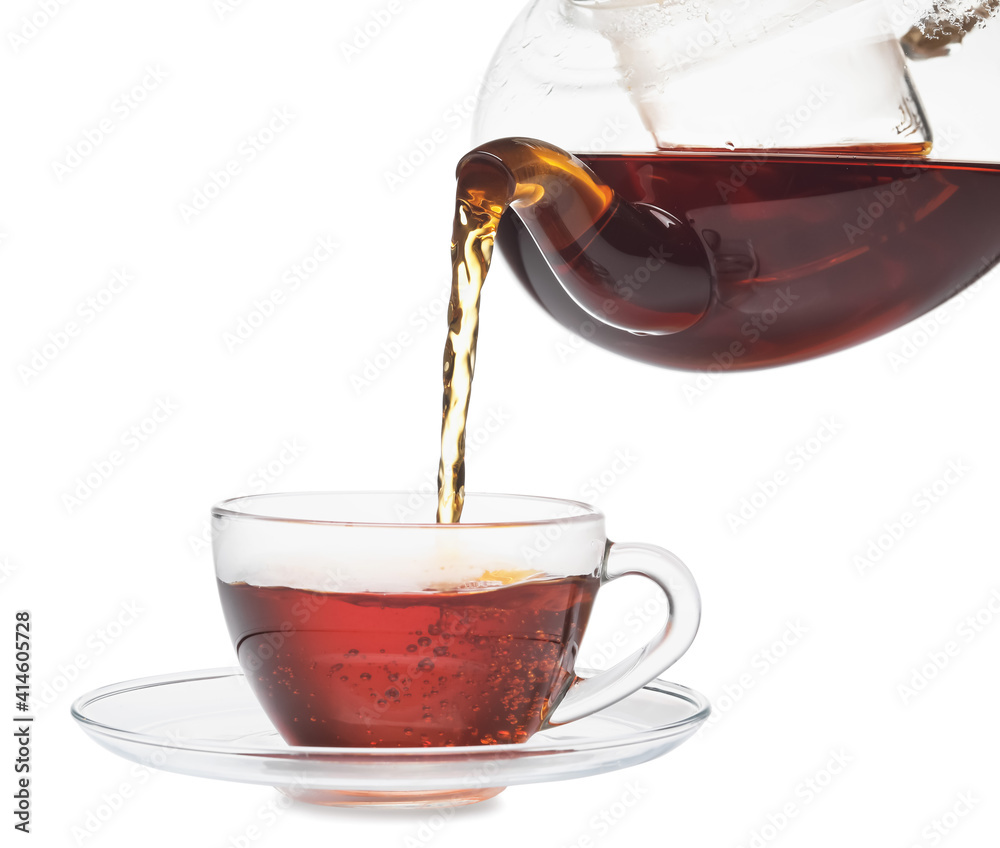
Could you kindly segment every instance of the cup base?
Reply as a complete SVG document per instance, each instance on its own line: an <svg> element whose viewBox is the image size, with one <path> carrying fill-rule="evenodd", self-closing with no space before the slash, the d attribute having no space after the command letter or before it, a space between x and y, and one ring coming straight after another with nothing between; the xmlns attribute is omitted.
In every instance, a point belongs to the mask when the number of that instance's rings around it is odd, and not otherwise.
<svg viewBox="0 0 1000 848"><path fill-rule="evenodd" d="M464 806L488 800L500 794L507 787L487 787L474 789L405 791L356 791L291 788L278 786L278 791L295 800L315 805L345 807L380 807L419 808Z"/></svg>

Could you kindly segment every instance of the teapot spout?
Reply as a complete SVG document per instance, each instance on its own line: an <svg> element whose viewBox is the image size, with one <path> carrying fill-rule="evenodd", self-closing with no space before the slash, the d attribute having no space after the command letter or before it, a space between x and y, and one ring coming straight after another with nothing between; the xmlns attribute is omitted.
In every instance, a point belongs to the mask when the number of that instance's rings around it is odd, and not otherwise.
<svg viewBox="0 0 1000 848"><path fill-rule="evenodd" d="M596 321L639 335L666 335L680 332L696 324L708 310L714 283L712 262L696 231L686 222L652 206L630 203L620 197L575 156L532 138L505 138L486 143L467 154L458 165L458 203L486 210L498 219L508 209L515 210L569 296Z"/></svg>

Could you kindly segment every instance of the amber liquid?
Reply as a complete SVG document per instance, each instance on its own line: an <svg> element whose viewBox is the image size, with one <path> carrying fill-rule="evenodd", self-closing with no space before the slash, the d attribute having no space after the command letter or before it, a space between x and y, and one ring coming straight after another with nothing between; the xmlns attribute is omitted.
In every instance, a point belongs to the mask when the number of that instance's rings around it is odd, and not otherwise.
<svg viewBox="0 0 1000 848"><path fill-rule="evenodd" d="M516 213L503 216L497 244L523 284L563 326L599 345L637 360L682 369L728 371L785 364L826 354L873 338L913 320L965 288L1000 261L1000 165L936 162L909 155L673 153L579 156L623 200L663 211L692 227L710 262L711 294L705 315L690 327L669 335L641 336L605 324L580 307L564 288L579 287L579 263L599 253L610 284L602 295L612 314L627 315L632 324L656 323L655 295L669 292L675 268L666 267L638 282L635 271L657 245L645 231L630 241L617 231L611 244L607 222L596 222L574 252L534 239Z"/></svg>
<svg viewBox="0 0 1000 848"><path fill-rule="evenodd" d="M401 593L329 593L218 582L226 622L248 682L282 737L292 745L351 747L407 747L521 743L540 728L550 708L574 679L573 665L599 582L596 577L581 576L519 583L480 591Z"/></svg>
<svg viewBox="0 0 1000 848"><path fill-rule="evenodd" d="M475 363L481 292L491 260L495 236L505 204L499 199L493 200L480 194L464 195L460 191L456 204L452 245L452 278L449 308L449 323L443 362L443 401L440 460L438 478L438 501L436 518L439 523L454 523L460 520L464 504L465 456L465 437Z"/></svg>

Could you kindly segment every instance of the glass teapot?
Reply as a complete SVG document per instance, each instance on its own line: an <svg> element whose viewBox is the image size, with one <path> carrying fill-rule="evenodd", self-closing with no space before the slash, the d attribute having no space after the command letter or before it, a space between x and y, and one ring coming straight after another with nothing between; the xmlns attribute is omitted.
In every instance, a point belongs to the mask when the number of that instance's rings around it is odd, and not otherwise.
<svg viewBox="0 0 1000 848"><path fill-rule="evenodd" d="M851 0L534 0L506 33L483 86L473 132L479 145L459 165L460 190L476 192L476 174L502 172L512 188L497 243L521 280L558 322L600 345L639 360L680 368L750 368L787 363L835 351L896 328L942 303L1000 262L1000 165L990 143L999 134L963 128L958 152L973 161L964 163L938 158L928 113L991 114L970 97L969 74L1000 75L999 25L986 25L1000 3L936 3L926 20L909 20L910 2ZM933 99L929 110L914 85L915 69L926 67ZM950 123L946 154L957 148Z"/></svg>

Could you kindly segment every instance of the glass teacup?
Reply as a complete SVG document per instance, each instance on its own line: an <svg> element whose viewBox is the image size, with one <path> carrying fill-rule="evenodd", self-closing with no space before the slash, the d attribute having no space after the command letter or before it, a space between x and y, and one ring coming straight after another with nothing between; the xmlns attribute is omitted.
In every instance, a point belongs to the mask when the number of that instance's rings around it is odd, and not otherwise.
<svg viewBox="0 0 1000 848"><path fill-rule="evenodd" d="M462 524L433 524L433 499L399 492L257 494L221 502L212 511L216 575L227 625L248 682L272 722L288 744L330 747L458 746L525 742L534 732L602 710L645 685L677 660L693 642L700 618L699 594L689 570L672 553L651 545L610 543L602 514L586 504L547 498L481 494L467 494ZM588 678L577 677L573 668L599 587L626 574L646 577L667 595L670 611L661 629L645 646L613 667Z"/></svg>

